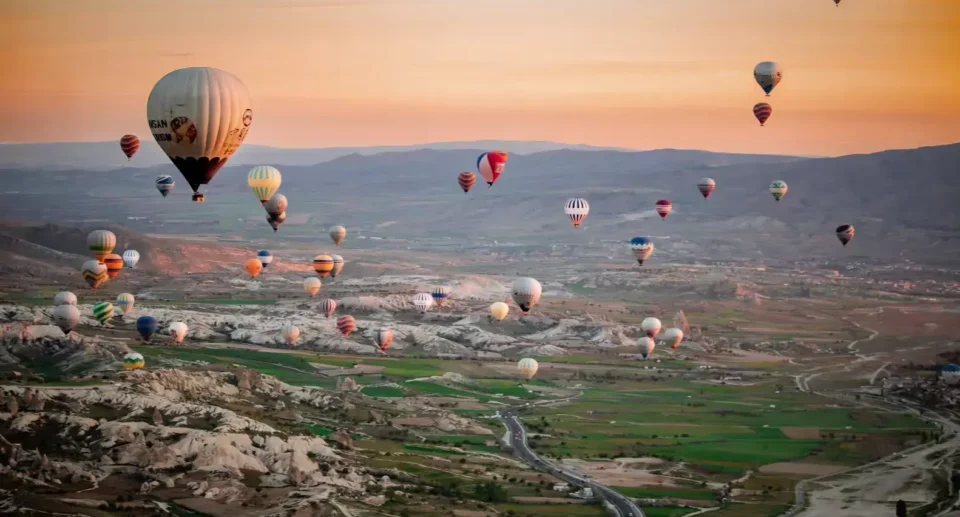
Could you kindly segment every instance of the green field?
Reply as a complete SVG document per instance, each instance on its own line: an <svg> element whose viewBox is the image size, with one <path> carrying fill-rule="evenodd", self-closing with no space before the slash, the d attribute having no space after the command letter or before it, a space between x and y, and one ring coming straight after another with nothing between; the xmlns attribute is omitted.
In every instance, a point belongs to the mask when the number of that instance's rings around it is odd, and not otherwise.
<svg viewBox="0 0 960 517"><path fill-rule="evenodd" d="M217 348L163 347L146 345L131 347L145 356L147 366L155 366L154 361L162 359L174 359L184 361L201 361L217 365L228 365L236 364L256 370L263 374L275 376L280 380L289 384L300 385L318 385L325 379L313 373L314 369L309 363L309 355L264 352L242 349Z"/></svg>
<svg viewBox="0 0 960 517"><path fill-rule="evenodd" d="M406 396L406 392L402 389L391 386L368 386L360 389L360 392L367 396L376 397L402 397Z"/></svg>

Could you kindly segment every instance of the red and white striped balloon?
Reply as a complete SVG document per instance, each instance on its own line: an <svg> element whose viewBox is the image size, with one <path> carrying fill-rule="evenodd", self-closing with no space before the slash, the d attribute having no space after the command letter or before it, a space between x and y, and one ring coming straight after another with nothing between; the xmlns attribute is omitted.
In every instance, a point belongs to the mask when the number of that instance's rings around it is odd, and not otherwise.
<svg viewBox="0 0 960 517"><path fill-rule="evenodd" d="M120 146L123 153L127 156L128 160L137 152L140 146L139 138L135 135L127 134L120 139Z"/></svg>
<svg viewBox="0 0 960 517"><path fill-rule="evenodd" d="M772 114L772 107L767 103L761 102L756 104L753 108L753 112L762 127Z"/></svg>
<svg viewBox="0 0 960 517"><path fill-rule="evenodd" d="M475 185L476 177L474 173L467 171L459 174L458 177L458 182L465 194Z"/></svg>
<svg viewBox="0 0 960 517"><path fill-rule="evenodd" d="M665 219L665 218L672 210L672 205L670 201L665 199L662 199L657 201L655 206L656 212L660 215L661 219Z"/></svg>

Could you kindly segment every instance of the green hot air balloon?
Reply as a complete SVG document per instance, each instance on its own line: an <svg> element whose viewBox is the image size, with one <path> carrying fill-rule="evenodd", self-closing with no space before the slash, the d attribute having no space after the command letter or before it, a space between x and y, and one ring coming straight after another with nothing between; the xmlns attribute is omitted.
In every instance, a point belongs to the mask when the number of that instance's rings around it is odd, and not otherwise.
<svg viewBox="0 0 960 517"><path fill-rule="evenodd" d="M112 316L114 311L114 305L108 302L99 302L93 306L93 316L105 327L110 326L108 322Z"/></svg>

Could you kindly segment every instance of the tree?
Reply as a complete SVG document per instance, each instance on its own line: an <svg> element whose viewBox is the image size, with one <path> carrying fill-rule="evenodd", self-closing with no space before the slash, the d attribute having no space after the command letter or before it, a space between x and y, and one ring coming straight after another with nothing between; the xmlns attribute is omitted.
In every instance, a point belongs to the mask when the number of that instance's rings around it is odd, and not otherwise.
<svg viewBox="0 0 960 517"><path fill-rule="evenodd" d="M902 499L897 501L896 506L896 517L907 517L907 511L905 502Z"/></svg>

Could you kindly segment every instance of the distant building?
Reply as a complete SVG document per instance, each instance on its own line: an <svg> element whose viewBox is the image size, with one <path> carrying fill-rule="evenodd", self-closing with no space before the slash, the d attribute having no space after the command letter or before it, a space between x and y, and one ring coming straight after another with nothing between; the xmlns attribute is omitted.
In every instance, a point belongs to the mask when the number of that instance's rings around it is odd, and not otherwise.
<svg viewBox="0 0 960 517"><path fill-rule="evenodd" d="M560 482L553 485L553 490L557 492L561 492L564 493L569 492L570 488L569 484L564 482Z"/></svg>
<svg viewBox="0 0 960 517"><path fill-rule="evenodd" d="M593 494L592 488L586 487L578 491L571 494L571 496L584 499L593 499L594 495Z"/></svg>

